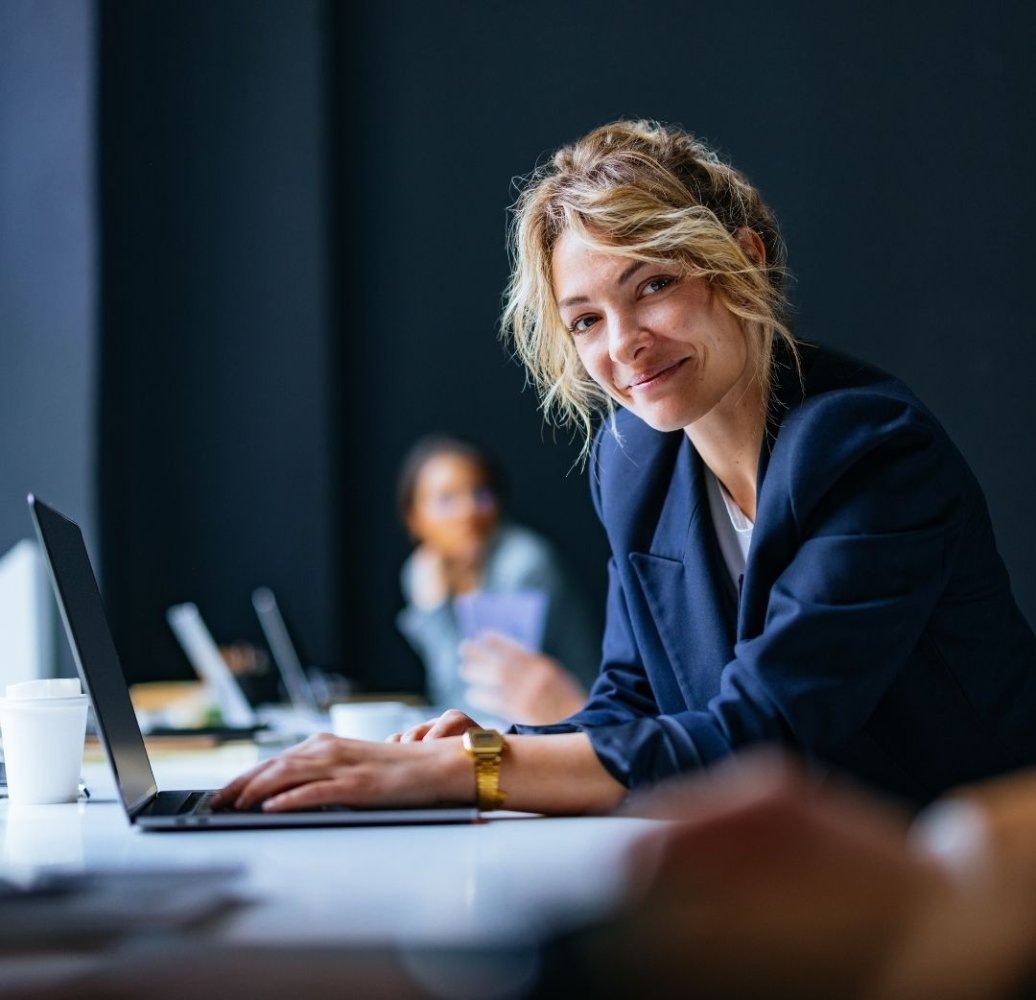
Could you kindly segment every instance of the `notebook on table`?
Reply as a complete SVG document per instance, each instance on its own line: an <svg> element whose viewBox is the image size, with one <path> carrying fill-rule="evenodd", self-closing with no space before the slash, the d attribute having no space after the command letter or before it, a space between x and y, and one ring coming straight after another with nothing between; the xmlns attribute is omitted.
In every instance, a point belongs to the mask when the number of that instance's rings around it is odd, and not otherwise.
<svg viewBox="0 0 1036 1000"><path fill-rule="evenodd" d="M98 730L114 774L121 800L131 824L146 830L202 830L328 826L356 826L469 822L478 820L478 810L471 806L421 808L357 809L342 807L284 813L210 811L206 805L211 790L159 791L130 697L127 681L115 647L92 566L78 525L30 494L28 500L35 528L44 552L52 584L80 677L93 705Z"/></svg>

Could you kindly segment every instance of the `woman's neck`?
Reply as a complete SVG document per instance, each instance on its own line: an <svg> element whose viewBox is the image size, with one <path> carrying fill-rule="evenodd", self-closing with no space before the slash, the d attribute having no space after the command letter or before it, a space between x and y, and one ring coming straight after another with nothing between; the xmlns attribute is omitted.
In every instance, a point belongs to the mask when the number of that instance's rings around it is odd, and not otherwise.
<svg viewBox="0 0 1036 1000"><path fill-rule="evenodd" d="M735 387L711 412L684 429L703 462L717 478L745 516L754 522L756 515L758 465L766 424L766 402L762 385L754 377L747 385Z"/></svg>
<svg viewBox="0 0 1036 1000"><path fill-rule="evenodd" d="M445 560L445 571L449 592L453 595L463 594L479 589L481 585L484 565L481 553L477 558L449 559Z"/></svg>

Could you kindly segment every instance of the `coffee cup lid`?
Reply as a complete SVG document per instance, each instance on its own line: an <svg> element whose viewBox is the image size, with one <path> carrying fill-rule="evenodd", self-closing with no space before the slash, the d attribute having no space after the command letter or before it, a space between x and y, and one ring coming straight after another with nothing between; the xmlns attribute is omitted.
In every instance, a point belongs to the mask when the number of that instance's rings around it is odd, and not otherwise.
<svg viewBox="0 0 1036 1000"><path fill-rule="evenodd" d="M83 695L79 678L47 678L20 682L6 685L7 700L29 700L77 697Z"/></svg>

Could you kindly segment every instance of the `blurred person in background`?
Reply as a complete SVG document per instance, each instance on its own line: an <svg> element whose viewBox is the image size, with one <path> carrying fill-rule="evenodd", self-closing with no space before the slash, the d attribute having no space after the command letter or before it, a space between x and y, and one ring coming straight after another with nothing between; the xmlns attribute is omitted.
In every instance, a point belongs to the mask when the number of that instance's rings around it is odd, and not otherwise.
<svg viewBox="0 0 1036 1000"><path fill-rule="evenodd" d="M401 571L401 585L406 605L397 617L397 626L424 663L429 697L434 705L482 713L510 722L553 723L581 709L596 673L600 652L600 637L593 628L585 606L548 540L528 529L502 519L503 477L497 462L477 444L455 436L435 435L419 439L404 457L399 474L397 496L400 516L415 546ZM530 648L500 631L487 631L464 638L454 599L476 593L508 594L539 592L547 598L542 650Z"/></svg>

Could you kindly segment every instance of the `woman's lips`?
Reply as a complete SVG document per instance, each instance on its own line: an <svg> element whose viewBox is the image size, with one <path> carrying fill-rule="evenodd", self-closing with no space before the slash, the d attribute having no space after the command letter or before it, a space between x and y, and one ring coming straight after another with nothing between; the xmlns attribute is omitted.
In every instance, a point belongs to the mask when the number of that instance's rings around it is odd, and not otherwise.
<svg viewBox="0 0 1036 1000"><path fill-rule="evenodd" d="M685 363L686 359L680 360L653 367L638 373L630 379L627 388L631 391L642 391L660 384L671 376Z"/></svg>

